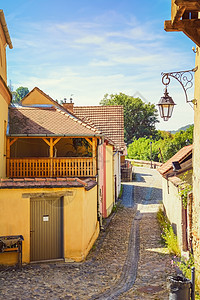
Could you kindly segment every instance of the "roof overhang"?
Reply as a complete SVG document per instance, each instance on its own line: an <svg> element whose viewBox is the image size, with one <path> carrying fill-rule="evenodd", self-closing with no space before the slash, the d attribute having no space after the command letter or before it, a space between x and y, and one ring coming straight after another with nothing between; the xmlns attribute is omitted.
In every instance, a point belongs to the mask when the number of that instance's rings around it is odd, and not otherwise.
<svg viewBox="0 0 200 300"><path fill-rule="evenodd" d="M7 44L8 44L10 49L14 48L13 47L9 33L6 22L5 17L3 11L4 10L0 10L0 22L2 26L6 40Z"/></svg>
<svg viewBox="0 0 200 300"><path fill-rule="evenodd" d="M169 32L176 31L181 31L189 37L193 42L199 46L200 46L200 19L198 19L198 14L200 11L200 4L199 0L172 0L171 5L171 20L169 20L165 21L164 26L165 31Z"/></svg>
<svg viewBox="0 0 200 300"><path fill-rule="evenodd" d="M28 137L39 137L37 138L41 137L41 138L45 137L49 138L47 137L64 137L79 138L84 137L82 138L89 137L87 138L97 137L97 138L102 136L101 134L97 135L98 134L90 135L76 135L72 134L74 135L62 134L7 134L7 137L17 137L21 138Z"/></svg>

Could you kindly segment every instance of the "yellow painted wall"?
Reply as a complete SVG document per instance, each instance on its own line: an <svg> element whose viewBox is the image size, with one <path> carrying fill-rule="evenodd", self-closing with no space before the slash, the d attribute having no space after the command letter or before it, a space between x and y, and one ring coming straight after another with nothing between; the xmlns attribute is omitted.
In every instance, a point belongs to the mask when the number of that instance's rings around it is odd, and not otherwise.
<svg viewBox="0 0 200 300"><path fill-rule="evenodd" d="M7 73L6 56L6 41L5 37L1 24L0 25L0 74L5 82L6 84L7 82Z"/></svg>
<svg viewBox="0 0 200 300"><path fill-rule="evenodd" d="M113 146L111 145L106 145L106 204L107 215L108 217L111 212L114 204L114 170L113 151Z"/></svg>
<svg viewBox="0 0 200 300"><path fill-rule="evenodd" d="M90 190L91 191L86 191L84 190L85 195L84 200L84 207L83 211L84 217L84 236L83 245L84 253L84 257L86 257L86 256L94 243L94 242L98 236L99 232L99 223L97 220L97 212L97 185L96 187Z"/></svg>
<svg viewBox="0 0 200 300"><path fill-rule="evenodd" d="M53 104L51 100L42 93L36 88L34 90L30 92L24 100L22 100L22 105L30 105L41 104L45 104L52 105Z"/></svg>
<svg viewBox="0 0 200 300"><path fill-rule="evenodd" d="M1 94L1 90L0 92L0 134L1 132L0 137L0 178L5 178L6 174L6 135L6 130L8 118L8 105L7 103Z"/></svg>
<svg viewBox="0 0 200 300"><path fill-rule="evenodd" d="M64 233L65 231L64 239L65 251L64 255L67 262L69 260L82 261L86 257L93 244L98 236L99 232L99 225L97 219L97 187L95 187L89 191L85 191L84 189L78 189L74 190L74 195L70 196L64 197Z"/></svg>
<svg viewBox="0 0 200 300"><path fill-rule="evenodd" d="M5 151L6 147L5 132L6 131L5 124L7 124L8 118L8 105L10 96L9 96L5 86L7 82L7 76L6 55L6 42L3 30L0 23L0 75L2 79L0 77L0 130L0 178L5 177L6 175L6 162Z"/></svg>
<svg viewBox="0 0 200 300"><path fill-rule="evenodd" d="M59 188L47 189L49 188L41 189L0 189L0 236L11 235L23 235L24 239L23 246L23 263L30 263L30 198L24 198L21 196L25 193L37 193L70 192L68 196L64 196L63 220L64 250L64 256L65 260L72 259L76 261L80 261L84 259L98 236L99 232L99 228L97 218L97 188L96 186L88 192L83 188ZM4 253L0 255L0 264L13 264L17 262L17 257L15 253Z"/></svg>
<svg viewBox="0 0 200 300"><path fill-rule="evenodd" d="M199 287L200 285L200 196L199 198L200 192L200 48L197 46L196 61L196 66L198 66L198 70L195 73L195 86L194 97L197 101L197 105L194 106L194 137L193 146L194 144L193 151L193 198L194 196L193 203L193 242L194 254L196 263L195 267L196 267L197 274L199 278Z"/></svg>
<svg viewBox="0 0 200 300"><path fill-rule="evenodd" d="M23 190L15 189L17 190L11 189L1 189L0 192L0 236L11 235L23 235L24 239L23 246L23 262L30 262L30 199L22 198L22 193L29 193L31 190ZM0 254L0 264L14 263L16 258L16 254L12 253L8 254L7 253L3 254Z"/></svg>

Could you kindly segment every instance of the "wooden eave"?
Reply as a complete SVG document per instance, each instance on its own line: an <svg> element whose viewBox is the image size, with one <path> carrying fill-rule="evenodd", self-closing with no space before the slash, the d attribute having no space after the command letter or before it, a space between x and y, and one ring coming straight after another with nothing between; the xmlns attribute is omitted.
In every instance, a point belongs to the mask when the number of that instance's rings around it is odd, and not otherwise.
<svg viewBox="0 0 200 300"><path fill-rule="evenodd" d="M171 13L171 20L165 21L164 26L165 31L169 32L176 31L181 31L187 36L196 44L200 47L200 19L198 18L198 14L200 11L200 2L197 0L172 0Z"/></svg>
<svg viewBox="0 0 200 300"><path fill-rule="evenodd" d="M6 40L7 44L8 44L10 49L14 48L13 47L9 33L6 22L4 14L2 9L0 9L0 22L2 26Z"/></svg>

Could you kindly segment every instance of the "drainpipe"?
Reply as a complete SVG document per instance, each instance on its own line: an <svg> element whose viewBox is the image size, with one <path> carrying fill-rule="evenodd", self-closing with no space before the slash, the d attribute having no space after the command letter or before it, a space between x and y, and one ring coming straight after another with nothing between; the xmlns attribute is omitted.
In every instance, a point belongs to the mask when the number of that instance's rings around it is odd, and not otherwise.
<svg viewBox="0 0 200 300"><path fill-rule="evenodd" d="M97 145L97 188L98 186L97 193L97 218L99 222L100 226L100 230L104 229L103 228L102 218L102 214L100 210L100 188L99 184L100 186L99 179L99 152L98 150L99 146L103 144L104 142L104 137L101 138L101 143Z"/></svg>
<svg viewBox="0 0 200 300"><path fill-rule="evenodd" d="M193 242L192 227L193 223L192 225L192 210L193 198L193 194L191 191L188 195L188 232L189 242L189 246L191 254L193 254Z"/></svg>

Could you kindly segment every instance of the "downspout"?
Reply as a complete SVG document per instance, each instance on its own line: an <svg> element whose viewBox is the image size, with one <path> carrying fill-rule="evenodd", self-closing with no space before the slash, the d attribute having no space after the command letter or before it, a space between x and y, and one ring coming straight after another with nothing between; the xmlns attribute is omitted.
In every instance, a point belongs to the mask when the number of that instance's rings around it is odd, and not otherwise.
<svg viewBox="0 0 200 300"><path fill-rule="evenodd" d="M192 255L193 253L193 236L192 231L193 221L192 223L193 218L192 211L193 198L193 194L191 191L188 195L188 207L187 205L188 211L188 234L189 242L188 240L189 244L189 249L191 253Z"/></svg>
<svg viewBox="0 0 200 300"><path fill-rule="evenodd" d="M103 206L103 217L105 218L107 217L106 202L106 143L104 140L103 147L103 168L104 172L103 185L103 204L102 202Z"/></svg>
<svg viewBox="0 0 200 300"><path fill-rule="evenodd" d="M112 167L113 171L113 202L114 206L116 201L115 200L116 198L115 191L116 181L115 183L116 179L115 181L114 167L114 155L112 155L112 159L113 169ZM112 149L113 153L114 151L113 150L115 149Z"/></svg>
<svg viewBox="0 0 200 300"><path fill-rule="evenodd" d="M99 173L99 152L98 150L100 145L102 145L104 141L104 137L101 138L101 143L97 145L97 184L98 188L97 191L98 189L97 196L97 219L99 222L100 226L100 230L102 230L103 229L102 214L100 210L100 190Z"/></svg>

